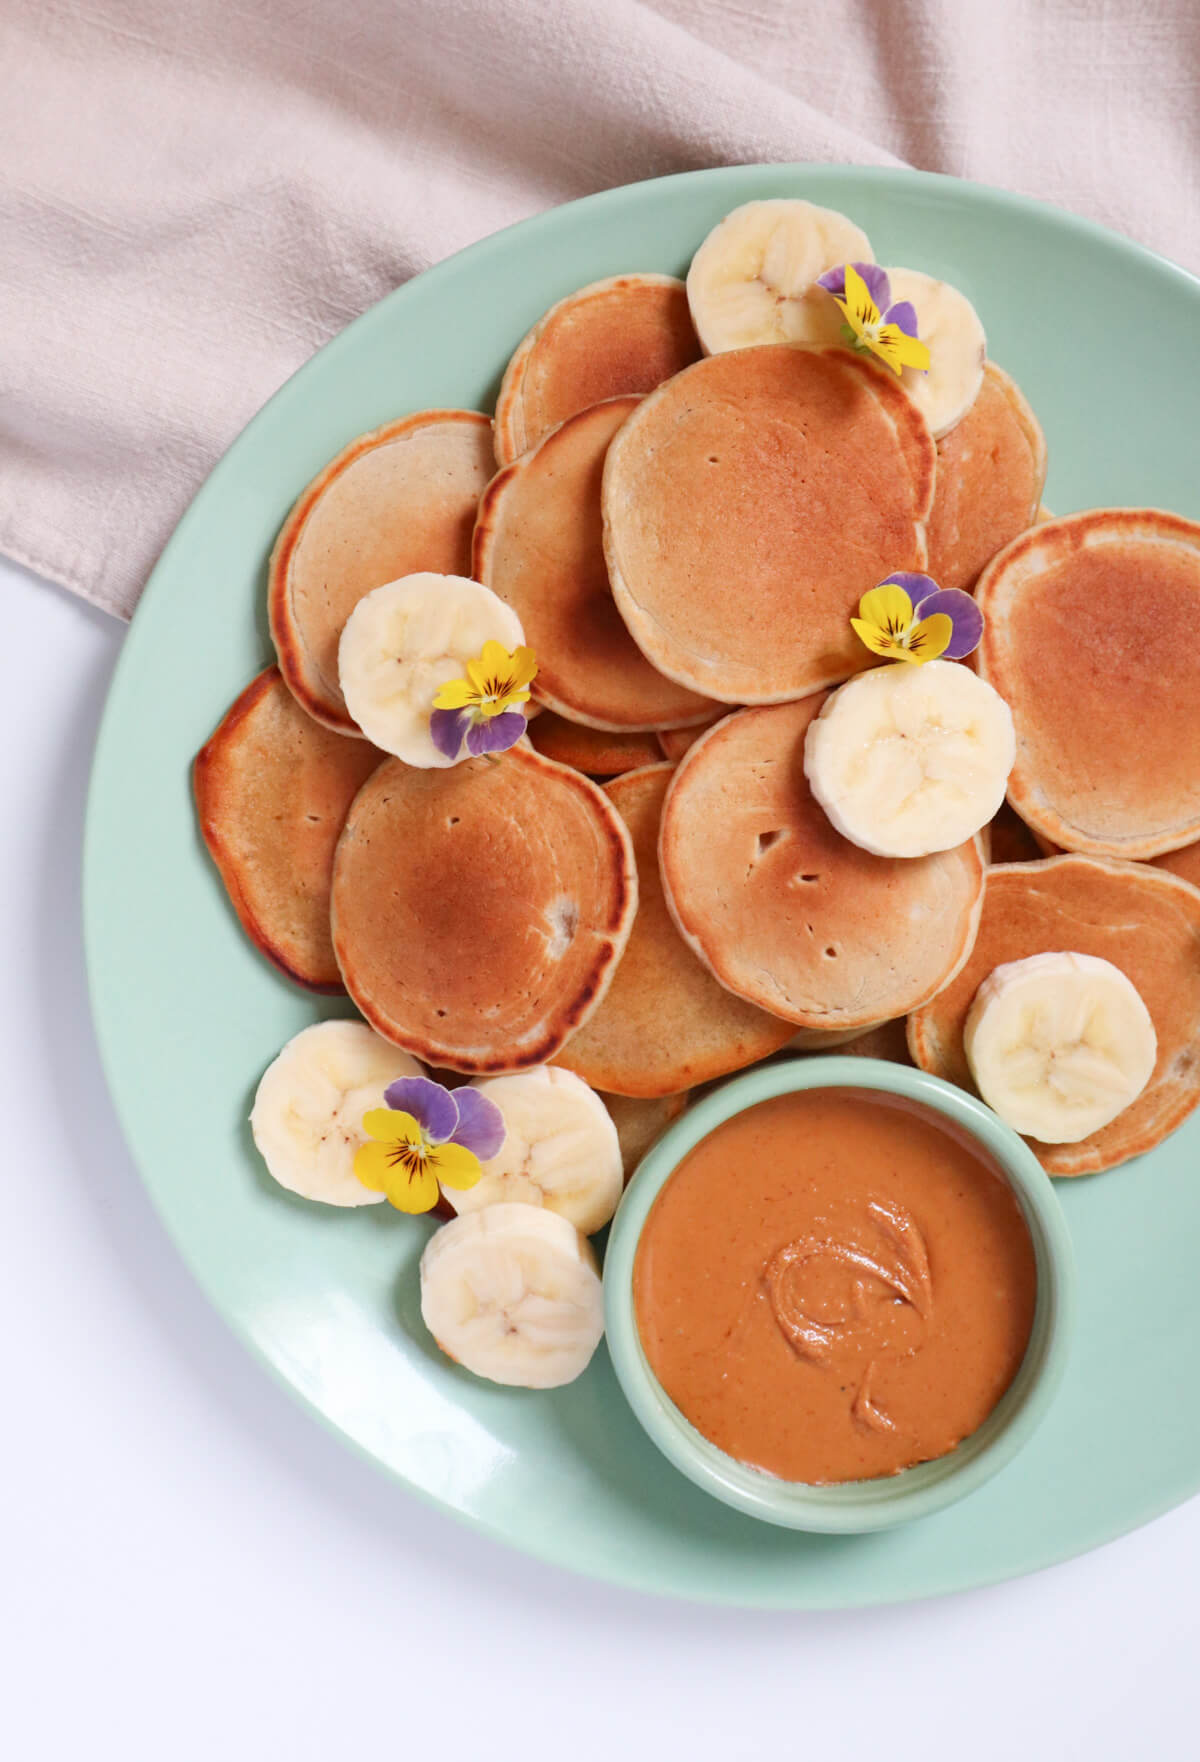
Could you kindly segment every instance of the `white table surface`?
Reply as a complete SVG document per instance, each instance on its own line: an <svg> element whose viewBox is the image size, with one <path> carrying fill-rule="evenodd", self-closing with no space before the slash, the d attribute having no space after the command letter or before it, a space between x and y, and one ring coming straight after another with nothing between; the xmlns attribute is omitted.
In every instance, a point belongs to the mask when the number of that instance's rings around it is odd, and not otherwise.
<svg viewBox="0 0 1200 1762"><path fill-rule="evenodd" d="M653 1600L574 1578L482 1540L420 1504L321 1430L246 1356L195 1288L152 1213L117 1127L98 1063L83 977L80 914L81 825L91 750L123 627L0 559L5 688L0 695L0 913L5 949L0 1055L7 1205L0 1237L0 1351L5 1399L0 1597L0 1753L16 1762L243 1762L344 1762L379 1754L419 1762L612 1761L793 1762L793 1758L1083 1762L1189 1762L1200 1753L1197 1685L1200 1500L1111 1546L1028 1579L931 1603L827 1616L737 1613Z"/></svg>

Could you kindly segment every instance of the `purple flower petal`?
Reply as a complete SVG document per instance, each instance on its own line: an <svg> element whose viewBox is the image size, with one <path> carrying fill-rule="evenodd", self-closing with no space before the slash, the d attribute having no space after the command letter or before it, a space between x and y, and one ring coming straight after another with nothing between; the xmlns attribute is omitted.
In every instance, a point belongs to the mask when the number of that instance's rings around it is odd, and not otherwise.
<svg viewBox="0 0 1200 1762"><path fill-rule="evenodd" d="M851 265L863 279L874 302L882 313L890 301L890 283L886 272L876 264L857 262ZM819 276L816 285L840 299L845 299L845 265L839 265Z"/></svg>
<svg viewBox="0 0 1200 1762"><path fill-rule="evenodd" d="M409 1077L396 1080L386 1088L384 1097L387 1108L407 1112L415 1118L433 1144L442 1144L454 1136L459 1120L459 1105L453 1093L431 1079L420 1077Z"/></svg>
<svg viewBox="0 0 1200 1762"><path fill-rule="evenodd" d="M975 599L967 592L957 589L940 589L928 595L915 606L916 615L920 620L940 612L950 617L954 628L950 643L941 658L949 660L961 660L978 646L983 630L983 615Z"/></svg>
<svg viewBox="0 0 1200 1762"><path fill-rule="evenodd" d="M469 712L463 710L433 709L430 718L430 736L435 747L445 757L452 760L457 759L470 721Z"/></svg>
<svg viewBox="0 0 1200 1762"><path fill-rule="evenodd" d="M881 308L883 322L894 324L903 332L911 338L918 338L918 321L915 308L910 301L898 301L885 309Z"/></svg>
<svg viewBox="0 0 1200 1762"><path fill-rule="evenodd" d="M472 756L503 751L513 746L524 734L526 727L526 718L520 711L512 710L503 712L494 718L476 723L467 730L466 739L468 753Z"/></svg>
<svg viewBox="0 0 1200 1762"><path fill-rule="evenodd" d="M937 582L926 574L899 571L889 575L879 586L894 584L898 585L907 593L915 608L922 599L940 591Z"/></svg>
<svg viewBox="0 0 1200 1762"><path fill-rule="evenodd" d="M466 1086L454 1092L459 1112L459 1122L453 1135L453 1142L470 1150L482 1161L486 1161L497 1154L505 1140L506 1130L501 1110L496 1103L476 1089Z"/></svg>

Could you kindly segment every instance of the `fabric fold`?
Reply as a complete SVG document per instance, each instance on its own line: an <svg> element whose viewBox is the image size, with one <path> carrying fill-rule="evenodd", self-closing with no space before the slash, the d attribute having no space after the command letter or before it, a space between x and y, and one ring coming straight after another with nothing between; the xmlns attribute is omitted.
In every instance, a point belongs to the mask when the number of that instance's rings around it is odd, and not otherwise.
<svg viewBox="0 0 1200 1762"><path fill-rule="evenodd" d="M207 471L257 408L317 347L408 275L512 221L591 191L670 172L723 163L799 160L914 164L1032 193L1103 221L1194 268L1200 264L1200 35L1187 0L995 0L987 8L943 0L658 0L305 0L196 1L176 10L153 0L8 0L0 27L0 549L111 611L128 617L157 554Z"/></svg>

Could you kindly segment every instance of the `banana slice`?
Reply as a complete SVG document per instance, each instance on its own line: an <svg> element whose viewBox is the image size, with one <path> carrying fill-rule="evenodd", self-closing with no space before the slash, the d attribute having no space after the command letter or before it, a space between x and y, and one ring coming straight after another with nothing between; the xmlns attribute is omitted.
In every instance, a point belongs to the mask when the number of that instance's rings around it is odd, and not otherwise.
<svg viewBox="0 0 1200 1762"><path fill-rule="evenodd" d="M866 235L844 215L800 199L755 200L732 210L707 236L692 259L686 286L693 323L706 355L767 343L837 343L841 333L841 313L832 298L813 284L822 273L838 264L875 260Z"/></svg>
<svg viewBox="0 0 1200 1762"><path fill-rule="evenodd" d="M831 693L806 734L804 768L813 793L837 831L852 842L877 855L910 858L947 850L962 844L991 820L1001 805L1015 756L1015 736L1011 712L1001 696L967 667L940 659L917 665L889 664L861 673Z"/></svg>
<svg viewBox="0 0 1200 1762"><path fill-rule="evenodd" d="M417 768L444 768L458 761L441 754L430 737L429 724L435 694L441 685L464 674L467 661L477 657L488 640L500 641L510 652L525 642L519 617L489 588L466 578L423 571L380 586L359 601L343 628L338 651L339 683L350 715L371 743Z"/></svg>
<svg viewBox="0 0 1200 1762"><path fill-rule="evenodd" d="M1145 1088L1156 1064L1157 1042L1153 1021L1141 996L1126 974L1105 959L1077 952L1051 952L1000 965L980 984L963 1029L965 1054L978 1090L990 1107L1019 1132L1047 1143L1076 1143L1113 1121Z"/></svg>
<svg viewBox="0 0 1200 1762"><path fill-rule="evenodd" d="M251 1133L272 1177L284 1187L305 1198L343 1207L380 1203L385 1195L366 1189L353 1174L354 1155L367 1138L361 1124L366 1111L384 1106L384 1089L397 1078L425 1075L417 1060L386 1041L362 1022L337 1020L318 1023L301 1031L283 1048L260 1080L250 1117Z"/></svg>
<svg viewBox="0 0 1200 1762"><path fill-rule="evenodd" d="M900 384L926 420L935 440L939 439L959 422L974 402L981 388L986 357L986 337L981 320L971 302L956 287L914 269L887 269L892 302L910 301L916 312L919 338L930 348L930 366L925 372L904 368Z"/></svg>
<svg viewBox="0 0 1200 1762"><path fill-rule="evenodd" d="M599 1229L612 1218L623 1189L623 1164L616 1127L600 1096L572 1071L542 1065L522 1073L483 1080L474 1085L500 1108L507 1134L498 1155L484 1163L480 1181L467 1190L445 1190L445 1197L460 1215L509 1201L542 1207L561 1216L587 1236Z"/></svg>
<svg viewBox="0 0 1200 1762"><path fill-rule="evenodd" d="M503 1202L455 1219L433 1233L420 1261L421 1316L443 1352L475 1374L500 1384L543 1389L570 1383L585 1370L604 1332L602 1285L590 1244L565 1218L528 1204Z"/></svg>

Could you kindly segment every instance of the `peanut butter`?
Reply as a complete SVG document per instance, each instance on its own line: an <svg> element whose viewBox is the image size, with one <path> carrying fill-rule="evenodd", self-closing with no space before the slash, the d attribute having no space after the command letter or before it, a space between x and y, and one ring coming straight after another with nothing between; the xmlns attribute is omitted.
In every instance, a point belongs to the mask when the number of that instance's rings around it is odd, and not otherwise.
<svg viewBox="0 0 1200 1762"><path fill-rule="evenodd" d="M981 1424L1013 1380L1028 1343L1036 1295L1035 1259L1029 1231L1008 1182L976 1143L931 1110L874 1091L843 1089L797 1093L760 1104L726 1121L689 1153L661 1191L646 1221L635 1266L634 1297L639 1332L652 1369L666 1392L697 1429L731 1456L783 1478L815 1484L881 1476L946 1453Z"/></svg>

